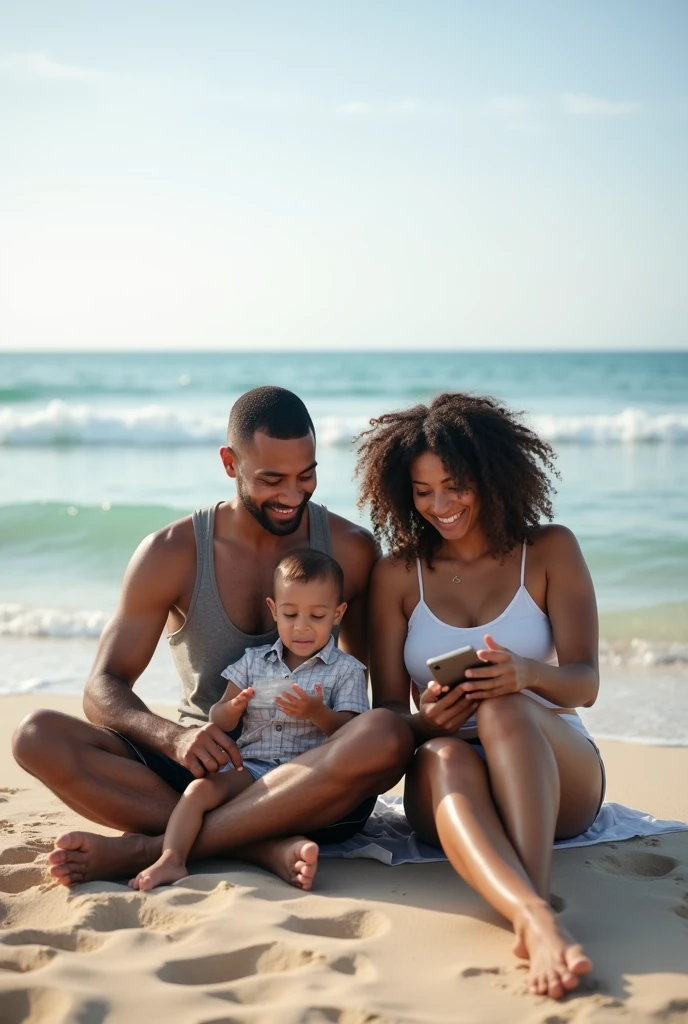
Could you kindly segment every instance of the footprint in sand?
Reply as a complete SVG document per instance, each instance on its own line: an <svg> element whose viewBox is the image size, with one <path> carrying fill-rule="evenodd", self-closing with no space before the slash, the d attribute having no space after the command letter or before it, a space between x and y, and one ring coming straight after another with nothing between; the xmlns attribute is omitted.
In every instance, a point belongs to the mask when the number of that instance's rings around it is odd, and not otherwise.
<svg viewBox="0 0 688 1024"><path fill-rule="evenodd" d="M603 854L596 860L588 863L592 868L616 875L645 880L664 877L677 867L679 863L676 859L661 854L639 851L635 850L616 854Z"/></svg>
<svg viewBox="0 0 688 1024"><path fill-rule="evenodd" d="M354 976L361 980L373 980L378 977L378 972L369 958L361 954L356 954L352 956L342 956L329 963L330 968L342 974Z"/></svg>
<svg viewBox="0 0 688 1024"><path fill-rule="evenodd" d="M505 969L501 967L489 967L485 968L475 967L468 967L460 970L460 977L465 978L470 978L488 975L498 976L505 973Z"/></svg>
<svg viewBox="0 0 688 1024"><path fill-rule="evenodd" d="M48 880L45 869L39 865L11 864L3 866L0 870L0 892L12 894L17 894L44 883Z"/></svg>
<svg viewBox="0 0 688 1024"><path fill-rule="evenodd" d="M300 1019L305 1024L399 1024L390 1018L382 1017L375 1013L358 1008L341 1008L329 1006L310 1007Z"/></svg>
<svg viewBox="0 0 688 1024"><path fill-rule="evenodd" d="M26 864L34 862L38 856L49 851L53 848L53 844L48 841L35 840L29 845L24 844L15 846L8 847L0 851L0 865L11 864Z"/></svg>
<svg viewBox="0 0 688 1024"><path fill-rule="evenodd" d="M390 928L390 920L384 915L375 911L363 910L353 910L336 917L310 918L303 918L292 915L283 922L281 927L292 932L309 935L341 939L353 939L372 938L381 935Z"/></svg>
<svg viewBox="0 0 688 1024"><path fill-rule="evenodd" d="M291 971L313 964L325 962L325 957L308 950L294 948L278 943L268 943L219 954L184 960L170 961L156 972L160 980L173 984L203 986L234 981L254 975Z"/></svg>
<svg viewBox="0 0 688 1024"><path fill-rule="evenodd" d="M105 939L93 932L85 931L70 926L69 930L63 931L56 930L50 931L38 929L22 929L4 933L0 947L5 946L38 946L51 948L55 951L60 951L84 953L92 952L104 945ZM4 1020L0 1014L0 1020Z"/></svg>
<svg viewBox="0 0 688 1024"><path fill-rule="evenodd" d="M182 901L161 900L159 896L142 896L127 889L126 893L99 894L82 897L82 902L78 912L78 918L75 923L81 928L86 928L98 933L141 928L171 936L176 931L197 922L199 916L174 909Z"/></svg>
<svg viewBox="0 0 688 1024"><path fill-rule="evenodd" d="M71 1001L67 994L54 989L33 987L28 989L0 992L0 1020L5 1024L54 1024L65 1020L70 1009ZM99 1018L87 1018L95 1020Z"/></svg>
<svg viewBox="0 0 688 1024"><path fill-rule="evenodd" d="M24 973L40 969L48 964L57 954L58 950L52 947L40 946L23 946L15 951L4 948L0 944L0 969L20 973Z"/></svg>

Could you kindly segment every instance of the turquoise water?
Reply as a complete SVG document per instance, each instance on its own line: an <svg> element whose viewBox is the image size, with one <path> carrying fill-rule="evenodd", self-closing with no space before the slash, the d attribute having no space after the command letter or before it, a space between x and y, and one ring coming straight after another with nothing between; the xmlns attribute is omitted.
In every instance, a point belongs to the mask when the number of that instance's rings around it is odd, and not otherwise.
<svg viewBox="0 0 688 1024"><path fill-rule="evenodd" d="M42 686L51 689L80 688L94 639L114 605L126 561L142 536L193 508L231 495L217 454L232 401L245 389L269 382L294 389L306 400L318 430L319 498L337 513L356 519L351 438L376 413L422 401L445 389L490 392L523 412L558 451L557 519L575 530L592 571L602 615L603 649L610 665L661 665L677 671L688 659L688 353L546 354L420 353L95 354L45 355L0 354L0 639L3 643L0 692ZM170 697L174 686L167 665L155 686ZM60 651L60 672L50 668L53 650Z"/></svg>

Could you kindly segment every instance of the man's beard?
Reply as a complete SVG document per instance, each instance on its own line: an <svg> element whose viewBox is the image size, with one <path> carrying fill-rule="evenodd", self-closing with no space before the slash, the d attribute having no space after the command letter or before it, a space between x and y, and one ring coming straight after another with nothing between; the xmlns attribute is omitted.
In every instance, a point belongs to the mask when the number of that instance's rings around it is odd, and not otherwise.
<svg viewBox="0 0 688 1024"><path fill-rule="evenodd" d="M285 508L283 506L267 503L260 506L256 504L244 490L239 480L237 480L237 495L243 507L266 531L276 536L289 536L299 529L310 495L306 495L292 518L281 523L270 518L267 510L271 508Z"/></svg>

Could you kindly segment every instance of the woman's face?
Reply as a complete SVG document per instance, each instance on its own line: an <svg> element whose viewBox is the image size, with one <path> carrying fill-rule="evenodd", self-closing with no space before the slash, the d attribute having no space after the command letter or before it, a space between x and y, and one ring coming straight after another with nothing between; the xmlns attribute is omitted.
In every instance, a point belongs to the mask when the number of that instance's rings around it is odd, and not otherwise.
<svg viewBox="0 0 688 1024"><path fill-rule="evenodd" d="M417 457L411 466L411 478L414 503L419 514L434 526L444 539L451 540L462 538L477 524L479 515L479 501L474 485L469 485L462 489L458 488L455 481L447 472L440 458L433 453L428 451Z"/></svg>

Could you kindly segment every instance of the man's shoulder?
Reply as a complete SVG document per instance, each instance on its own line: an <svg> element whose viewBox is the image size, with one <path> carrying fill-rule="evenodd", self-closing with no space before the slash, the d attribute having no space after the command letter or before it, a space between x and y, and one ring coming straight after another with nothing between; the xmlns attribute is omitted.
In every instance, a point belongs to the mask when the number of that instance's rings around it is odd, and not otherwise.
<svg viewBox="0 0 688 1024"><path fill-rule="evenodd" d="M151 577L158 578L162 571L166 576L176 570L183 571L196 563L196 542L191 516L185 516L145 536L136 549L129 563L129 574L134 574L137 579L142 580Z"/></svg>
<svg viewBox="0 0 688 1024"><path fill-rule="evenodd" d="M334 549L354 560L360 561L371 567L380 555L379 546L372 533L366 528L328 510L328 522Z"/></svg>
<svg viewBox="0 0 688 1024"><path fill-rule="evenodd" d="M155 561L166 559L183 559L191 554L195 559L195 537L192 516L188 515L165 526L149 534L140 542L136 554L140 560Z"/></svg>

